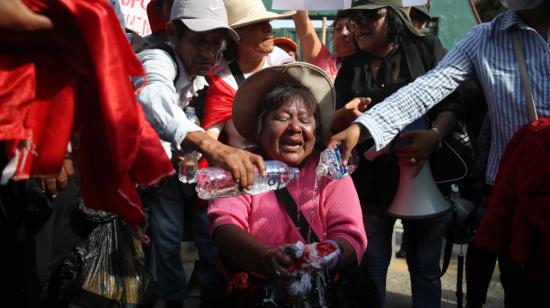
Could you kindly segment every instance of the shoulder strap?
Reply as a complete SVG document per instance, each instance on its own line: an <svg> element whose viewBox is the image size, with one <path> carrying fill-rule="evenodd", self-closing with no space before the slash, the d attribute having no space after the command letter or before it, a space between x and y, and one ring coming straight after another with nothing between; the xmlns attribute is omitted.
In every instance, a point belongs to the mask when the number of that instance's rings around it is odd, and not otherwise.
<svg viewBox="0 0 550 308"><path fill-rule="evenodd" d="M244 75L241 70L236 60L235 60L228 64L231 72L235 79L237 83L237 86L240 86L245 79Z"/></svg>
<svg viewBox="0 0 550 308"><path fill-rule="evenodd" d="M538 121L538 116L535 101L532 92L528 75L528 72L523 53L519 31L518 26L512 31L515 50L522 82L527 100L529 111L531 121Z"/></svg>
<svg viewBox="0 0 550 308"><path fill-rule="evenodd" d="M148 46L143 50L148 49L160 49L168 53L174 63L175 63L176 67L176 75L173 81L174 85L175 85L180 75L180 72L177 59L177 56L175 52L171 47L171 46L165 43L161 43L154 45Z"/></svg>
<svg viewBox="0 0 550 308"><path fill-rule="evenodd" d="M286 188L281 188L283 189L275 190L274 192L277 198L278 202L286 211L289 216L292 220L302 236L306 241L311 240L311 242L319 242L319 239L315 233L312 229L304 215L298 215L299 208L290 194Z"/></svg>

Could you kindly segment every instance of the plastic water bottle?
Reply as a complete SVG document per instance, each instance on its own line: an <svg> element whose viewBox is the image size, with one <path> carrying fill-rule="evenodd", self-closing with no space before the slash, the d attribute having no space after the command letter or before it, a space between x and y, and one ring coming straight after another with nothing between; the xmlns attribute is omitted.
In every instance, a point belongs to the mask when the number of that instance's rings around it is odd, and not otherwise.
<svg viewBox="0 0 550 308"><path fill-rule="evenodd" d="M257 171L254 183L250 189L240 190L237 182L234 181L231 172L217 167L211 167L200 170L197 177L197 184L196 189L199 198L207 200L209 199L233 196L239 195L244 193L253 195L272 190L276 190L286 187L290 181L298 178L300 169L288 166L284 163L279 161L265 161L266 175L262 177Z"/></svg>
<svg viewBox="0 0 550 308"><path fill-rule="evenodd" d="M196 181L198 170L199 153L194 150L184 150L183 155L183 159L178 162L178 176L179 180L183 183L195 183ZM185 111L186 117L190 120L196 125L200 125L200 121L196 115L194 107L187 107Z"/></svg>
<svg viewBox="0 0 550 308"><path fill-rule="evenodd" d="M321 176L325 176L334 179L340 179L348 175L352 174L355 170L357 166L359 161L359 157L356 151L352 151L351 155L346 166L342 165L342 158L341 151L340 147L334 147L332 148L328 148L321 152L319 162L316 168L316 173L317 177Z"/></svg>

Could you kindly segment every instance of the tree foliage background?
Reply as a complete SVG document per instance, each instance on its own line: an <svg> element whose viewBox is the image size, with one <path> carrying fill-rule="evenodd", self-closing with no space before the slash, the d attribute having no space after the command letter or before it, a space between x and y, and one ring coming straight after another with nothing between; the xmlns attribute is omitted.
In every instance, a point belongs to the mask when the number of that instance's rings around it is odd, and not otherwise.
<svg viewBox="0 0 550 308"><path fill-rule="evenodd" d="M501 5L500 0L475 0L474 3L480 17L483 22L487 22L492 20L495 16L507 9Z"/></svg>

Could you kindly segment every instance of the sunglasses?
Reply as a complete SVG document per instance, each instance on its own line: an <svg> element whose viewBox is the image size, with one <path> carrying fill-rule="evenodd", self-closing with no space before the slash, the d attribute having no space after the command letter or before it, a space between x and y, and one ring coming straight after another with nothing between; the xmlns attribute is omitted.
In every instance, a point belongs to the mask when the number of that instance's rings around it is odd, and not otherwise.
<svg viewBox="0 0 550 308"><path fill-rule="evenodd" d="M387 11L385 7L380 9L374 10L360 10L350 16L350 21L353 23L360 25L368 23L372 23L375 22L386 15Z"/></svg>

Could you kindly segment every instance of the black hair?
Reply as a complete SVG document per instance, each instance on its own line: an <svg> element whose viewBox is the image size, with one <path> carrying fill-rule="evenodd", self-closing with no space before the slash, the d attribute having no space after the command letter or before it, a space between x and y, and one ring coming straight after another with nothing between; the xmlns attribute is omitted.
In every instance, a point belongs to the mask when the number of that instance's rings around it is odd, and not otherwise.
<svg viewBox="0 0 550 308"><path fill-rule="evenodd" d="M300 102L305 104L305 106L311 110L314 116L316 124L316 142L315 146L317 149L321 142L320 134L321 132L321 127L319 110L317 101L309 89L299 84L281 84L283 85L278 85L270 91L266 93L260 103L260 107L255 130L255 141L258 142L266 116L287 103L294 102Z"/></svg>
<svg viewBox="0 0 550 308"><path fill-rule="evenodd" d="M180 39L182 39L185 34L189 29L181 20L177 19L176 19L172 21L176 29L177 38Z"/></svg>
<svg viewBox="0 0 550 308"><path fill-rule="evenodd" d="M351 10L338 10L333 22L331 26L333 32L337 24L340 19L349 18L352 14Z"/></svg>
<svg viewBox="0 0 550 308"><path fill-rule="evenodd" d="M409 31L399 15L394 10L387 6L386 23L387 21L387 40L391 42L396 43L406 36L408 36Z"/></svg>

